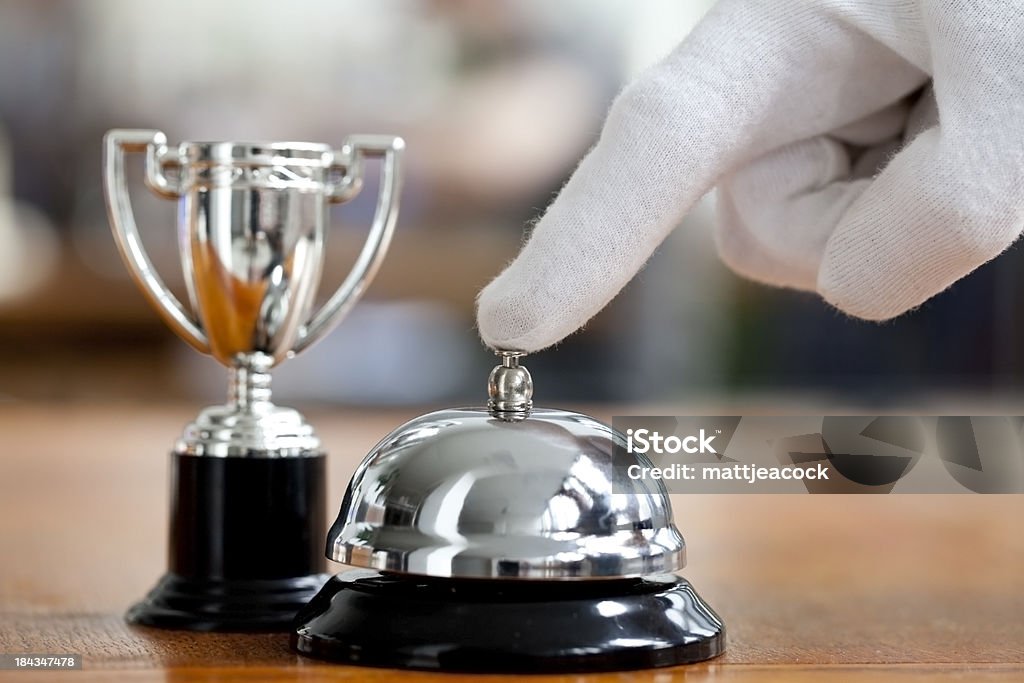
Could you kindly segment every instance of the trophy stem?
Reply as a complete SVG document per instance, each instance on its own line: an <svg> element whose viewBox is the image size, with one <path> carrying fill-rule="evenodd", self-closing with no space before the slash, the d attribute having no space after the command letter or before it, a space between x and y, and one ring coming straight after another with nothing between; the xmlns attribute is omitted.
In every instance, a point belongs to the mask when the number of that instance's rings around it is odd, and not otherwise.
<svg viewBox="0 0 1024 683"><path fill-rule="evenodd" d="M248 413L259 412L260 408L271 406L271 379L267 357L260 354L247 354L239 357L235 365L229 369L230 373L228 397L228 403L240 413Z"/></svg>

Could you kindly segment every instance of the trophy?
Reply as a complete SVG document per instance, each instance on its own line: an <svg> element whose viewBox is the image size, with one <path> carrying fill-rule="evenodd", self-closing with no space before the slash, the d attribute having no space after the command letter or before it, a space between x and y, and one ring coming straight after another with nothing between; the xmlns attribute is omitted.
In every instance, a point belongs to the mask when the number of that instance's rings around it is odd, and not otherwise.
<svg viewBox="0 0 1024 683"><path fill-rule="evenodd" d="M315 432L298 412L270 401L270 369L321 339L351 309L375 274L387 249L397 217L403 140L389 136L351 136L340 148L308 143L187 142L170 148L163 133L152 130L111 130L104 139L104 195L116 244L133 279L166 323L189 344L228 367L230 380L227 404L204 409L176 443L171 456L172 477L168 571L148 595L127 612L129 622L159 627L227 631L286 631L297 610L320 589L326 577L321 550L325 527L325 456ZM328 204L351 200L361 189L366 157L382 158L380 188L370 232L351 272L318 312L312 312L321 274ZM126 153L145 152L145 184L159 196L178 200L178 242L190 307L183 305L161 280L141 244L127 191Z"/></svg>
<svg viewBox="0 0 1024 683"><path fill-rule="evenodd" d="M548 673L623 670L691 663L715 657L725 650L725 626L689 582L673 573L685 565L685 541L674 524L669 497L661 480L635 480L626 476L631 464L650 464L644 456L627 453L625 436L591 417L573 412L533 407L533 380L516 351L503 351L501 364L490 372L487 407L440 410L414 419L384 437L355 471L327 540L326 553L330 559L355 567L331 579L296 619L290 643L299 654L343 663L456 672Z"/></svg>

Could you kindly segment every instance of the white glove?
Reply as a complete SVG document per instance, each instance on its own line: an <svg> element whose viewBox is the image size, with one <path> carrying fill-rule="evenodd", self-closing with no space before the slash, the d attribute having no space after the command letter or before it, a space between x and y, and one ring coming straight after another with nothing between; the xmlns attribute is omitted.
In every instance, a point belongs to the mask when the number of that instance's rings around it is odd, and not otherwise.
<svg viewBox="0 0 1024 683"><path fill-rule="evenodd" d="M722 259L738 273L769 284L817 291L830 303L851 315L876 320L891 318L919 305L1006 249L1024 229L1024 3L1013 0L722 0L669 56L625 89L612 105L600 139L544 214L517 259L479 294L478 327L487 345L532 352L558 342L600 311L640 269L660 243L701 196L718 184L717 242ZM913 106L908 98L932 78L932 89Z"/></svg>

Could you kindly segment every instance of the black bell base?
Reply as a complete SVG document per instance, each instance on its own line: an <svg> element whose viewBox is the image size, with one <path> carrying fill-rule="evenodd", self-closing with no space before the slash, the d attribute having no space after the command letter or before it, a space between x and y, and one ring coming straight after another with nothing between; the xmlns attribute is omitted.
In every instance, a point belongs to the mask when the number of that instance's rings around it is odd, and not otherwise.
<svg viewBox="0 0 1024 683"><path fill-rule="evenodd" d="M131 624L182 630L228 632L287 632L293 628L295 616L317 593L329 578L328 573L278 579L223 580L220 581L188 579L172 573L164 575L144 599L130 608L126 614L126 620Z"/></svg>
<svg viewBox="0 0 1024 683"><path fill-rule="evenodd" d="M688 581L672 574L633 579L567 581L444 579L357 570L333 577L296 618L291 647L300 654L346 664L450 672L537 673L621 671L694 663L715 657L725 650L725 628L720 618L701 598Z"/></svg>

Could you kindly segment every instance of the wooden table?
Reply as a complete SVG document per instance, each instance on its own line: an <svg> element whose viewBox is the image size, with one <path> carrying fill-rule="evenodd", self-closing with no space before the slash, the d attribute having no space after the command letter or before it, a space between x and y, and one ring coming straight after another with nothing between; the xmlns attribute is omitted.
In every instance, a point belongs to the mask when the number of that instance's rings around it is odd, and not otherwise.
<svg viewBox="0 0 1024 683"><path fill-rule="evenodd" d="M690 565L684 573L725 619L729 630L728 652L713 662L682 668L589 677L530 677L531 681L722 679L730 681L903 680L1024 680L1024 496L732 496L674 496L676 518L689 544ZM0 653L71 652L83 655L86 669L62 674L74 681L128 681L437 680L439 675L327 665L293 655L283 635L211 635L168 632L127 626L120 617L129 603L143 595L163 570L167 503L167 449L184 423L196 413L194 406L20 405L0 405L0 430L5 448L0 460ZM331 519L353 467L376 440L415 412L307 411L330 450ZM0 681L50 680L59 674L48 672L5 672ZM595 413L607 419L611 409Z"/></svg>

